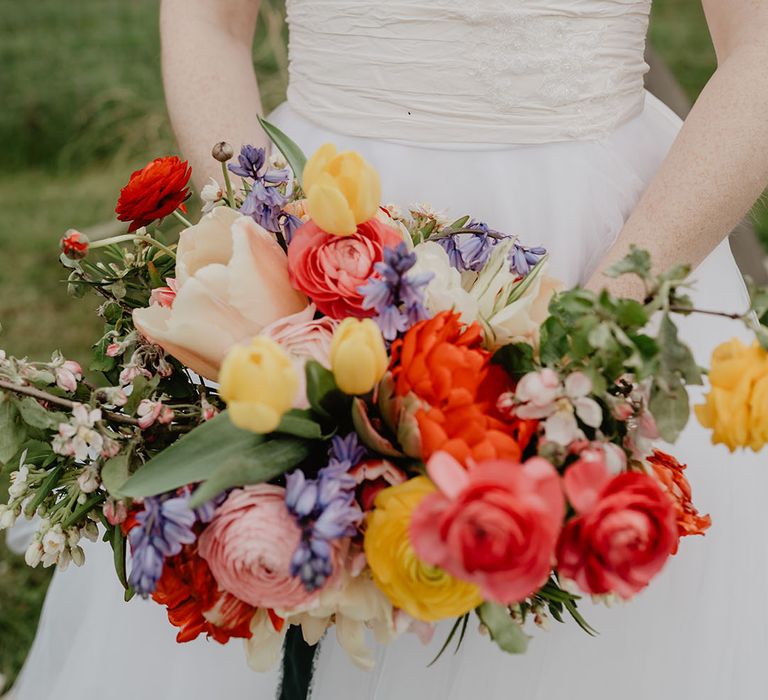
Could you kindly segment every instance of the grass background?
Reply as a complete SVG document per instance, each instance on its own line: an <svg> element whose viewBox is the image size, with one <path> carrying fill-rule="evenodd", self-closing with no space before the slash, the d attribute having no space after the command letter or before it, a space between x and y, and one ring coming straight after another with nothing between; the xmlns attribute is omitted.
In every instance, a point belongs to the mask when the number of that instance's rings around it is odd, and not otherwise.
<svg viewBox="0 0 768 700"><path fill-rule="evenodd" d="M92 301L73 302L64 292L61 269L57 262L57 240L70 225L82 229L110 220L118 192L128 174L152 157L176 151L165 111L159 65L158 0L39 0L24 4L23 13L13 0L0 0L0 197L0 320L3 328L0 345L13 354L46 357L54 347L61 347L65 355L86 362L89 343L99 332ZM668 63L690 97L695 98L713 70L715 62L699 0L656 0L650 39ZM11 555L0 541L0 672L10 684L22 663L32 637L50 572L28 569L20 559ZM262 16L253 53L266 108L274 107L283 99L287 58L281 0L262 0ZM763 207L757 210L758 228L768 246L768 211Z"/></svg>

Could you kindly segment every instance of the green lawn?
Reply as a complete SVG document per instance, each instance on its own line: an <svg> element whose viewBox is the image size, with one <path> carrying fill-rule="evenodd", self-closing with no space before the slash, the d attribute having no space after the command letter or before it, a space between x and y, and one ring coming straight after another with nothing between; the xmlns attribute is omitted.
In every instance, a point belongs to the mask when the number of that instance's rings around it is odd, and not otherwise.
<svg viewBox="0 0 768 700"><path fill-rule="evenodd" d="M76 302L66 296L57 259L56 241L68 227L86 228L110 220L120 185L131 171L156 155L175 152L163 104L157 29L158 0L37 0L18 12L0 11L0 89L3 100L0 118L0 282L0 346L17 355L44 357L56 346L75 359L86 360L89 341L96 336L95 299ZM698 0L656 0L651 37L693 99L715 66ZM30 644L48 576L46 572L28 570L19 559L10 555L0 541L0 673L12 680ZM254 55L266 107L276 106L284 93L286 59L281 0L263 0L264 12ZM768 208L762 206L759 227L768 246Z"/></svg>

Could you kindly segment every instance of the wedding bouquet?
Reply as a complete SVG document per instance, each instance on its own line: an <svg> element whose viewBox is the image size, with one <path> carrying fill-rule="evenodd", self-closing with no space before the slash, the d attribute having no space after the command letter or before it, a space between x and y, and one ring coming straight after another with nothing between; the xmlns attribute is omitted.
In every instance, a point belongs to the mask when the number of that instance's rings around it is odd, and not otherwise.
<svg viewBox="0 0 768 700"><path fill-rule="evenodd" d="M324 146L307 163L297 146L267 122L263 124L282 155L268 160L264 150L246 146L236 160L228 144L217 144L212 155L222 163L223 185L212 181L202 192L204 216L194 226L185 218L190 168L177 158L159 158L132 175L120 196L116 214L130 225L125 235L92 242L74 230L63 238L61 259L72 295L99 294L106 333L96 342L90 376L60 353L44 364L0 354L0 459L11 471L10 501L0 508L0 527L9 528L19 516L38 517L38 531L25 556L29 566L83 564L82 538L110 542L127 601L136 593L164 605L182 643L204 634L220 642L242 637L253 669L275 665L289 630L314 646L331 626L354 663L368 669L373 663L367 630L382 644L410 631L429 641L439 620L454 620L449 638L462 639L472 613L506 652L524 652L531 624L570 618L592 633L577 607L580 595L629 599L650 584L686 536L704 534L711 521L694 507L684 465L658 448L660 439L673 444L691 414L686 386L703 383L703 372L678 334L672 316L697 312L685 292L690 270L682 266L654 276L648 254L636 249L609 273L640 276L647 292L643 302L561 286L548 275L548 253L467 216L451 223L427 207L382 207L378 174L359 155ZM709 375L711 391L696 413L718 442L760 450L768 439L768 328L768 291L752 289L752 308L738 315L759 337L751 347L733 339L716 350ZM160 230L159 221L174 215L184 225L176 244Z"/></svg>

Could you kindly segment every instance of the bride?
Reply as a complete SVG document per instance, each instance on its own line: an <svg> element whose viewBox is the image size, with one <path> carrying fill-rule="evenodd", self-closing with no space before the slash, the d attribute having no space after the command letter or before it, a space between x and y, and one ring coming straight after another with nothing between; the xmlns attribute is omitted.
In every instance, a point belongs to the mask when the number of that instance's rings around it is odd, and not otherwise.
<svg viewBox="0 0 768 700"><path fill-rule="evenodd" d="M490 224L550 250L555 274L569 284L609 285L619 294L640 295L631 280L609 281L600 272L636 244L650 250L659 267L684 262L698 265L697 306L732 311L745 309L746 292L725 238L768 183L768 4L763 0L703 0L720 65L685 124L643 89L644 45L651 0L288 0L291 63L288 99L270 118L310 153L326 141L359 151L382 173L385 201L407 206L415 196L454 217L472 212ZM763 515L768 476L765 455L732 455L711 446L704 431L691 425L674 451L688 464L698 504L715 522L706 539L689 540L653 586L630 604L610 611L585 602L582 611L601 636L588 638L574 623L536 634L527 656L505 656L474 630L459 653L425 668L443 639L439 630L431 649L408 637L379 652L374 672L355 671L332 640L320 648L314 684L314 700L458 700L467 698L547 700L564 697L594 700L768 698L768 556ZM178 647L160 606L138 602L125 606L105 548L93 548L87 569L56 574L30 660L17 688L18 700L71 700L92 695L117 700L139 697L185 700L274 697L278 673L259 675L247 671L240 647L201 642ZM219 173L209 154L212 141L266 144L256 118L261 108L250 56L259 0L164 0L162 7L163 66L169 111L182 151L192 163L198 186ZM737 332L736 326L685 319L683 332L704 363L715 343Z"/></svg>

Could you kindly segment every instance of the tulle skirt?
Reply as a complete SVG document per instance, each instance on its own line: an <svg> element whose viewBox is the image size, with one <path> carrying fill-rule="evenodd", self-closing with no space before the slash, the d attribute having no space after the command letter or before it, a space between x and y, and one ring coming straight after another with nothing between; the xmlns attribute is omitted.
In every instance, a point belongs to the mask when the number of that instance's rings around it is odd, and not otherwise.
<svg viewBox="0 0 768 700"><path fill-rule="evenodd" d="M672 451L687 464L698 509L712 514L713 526L705 537L688 538L657 580L633 601L610 609L583 601L582 613L601 635L589 638L574 622L535 632L527 655L516 657L502 653L471 624L459 654L449 651L433 668L426 668L449 632L441 625L428 648L409 635L377 651L377 666L370 674L354 669L330 632L318 654L313 700L507 700L510 696L527 700L640 700L680 698L749 700L768 697L768 561L763 510L768 487L768 461L764 455L730 455L723 447L712 447L705 431L692 424ZM553 274L571 285L585 281L609 248L677 135L681 120L649 94L643 113L604 140L525 146L423 146L342 136L317 126L285 104L270 117L309 153L327 141L359 151L381 172L385 200L403 207L424 202L454 218L469 214L502 231L519 234L524 242L549 248ZM221 698L273 698L279 673L257 674L247 670L239 642L224 647L203 640L179 646L162 608L150 602L122 603L122 592L112 570L109 547L89 547L87 567L56 574L46 602L35 644L17 688L17 700L76 700L95 692L112 700L133 700L138 696L168 700ZM747 307L747 293L726 241L698 268L695 300L703 308L739 311ZM726 321L695 318L682 321L683 333L703 364L717 343L743 331Z"/></svg>

